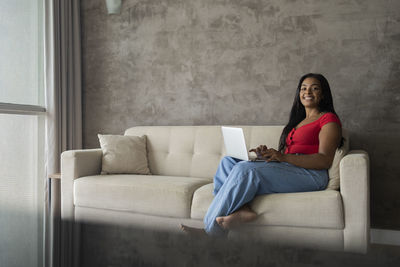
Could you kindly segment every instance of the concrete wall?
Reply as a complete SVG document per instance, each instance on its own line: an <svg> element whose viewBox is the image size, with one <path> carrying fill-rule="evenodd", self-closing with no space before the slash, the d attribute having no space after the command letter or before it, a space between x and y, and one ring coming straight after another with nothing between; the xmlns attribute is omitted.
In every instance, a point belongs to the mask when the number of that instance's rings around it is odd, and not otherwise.
<svg viewBox="0 0 400 267"><path fill-rule="evenodd" d="M400 229L400 144L400 5L400 0L337 0L333 1L307 0L124 0L121 15L106 15L104 0L82 0L82 28L84 108L84 143L87 148L98 147L97 133L122 134L126 128L137 125L268 124L283 124L287 122L298 79L303 73L318 72L326 76L332 87L335 107L344 125L351 132L351 148L368 150L371 160L371 211L373 227Z"/></svg>

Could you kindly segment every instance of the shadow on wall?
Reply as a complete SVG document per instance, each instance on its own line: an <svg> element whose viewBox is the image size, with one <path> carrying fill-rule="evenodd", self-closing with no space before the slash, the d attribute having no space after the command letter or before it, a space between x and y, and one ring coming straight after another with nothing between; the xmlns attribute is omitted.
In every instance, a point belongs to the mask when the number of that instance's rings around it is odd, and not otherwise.
<svg viewBox="0 0 400 267"><path fill-rule="evenodd" d="M225 266L233 267L238 266L333 266L399 266L400 262L399 251L391 250L380 251L374 250L365 255L361 254L328 251L269 245L258 241L248 240L212 238L206 237L202 238L173 233L118 226L85 223L81 225L82 232L81 239L80 262L82 267L137 266Z"/></svg>
<svg viewBox="0 0 400 267"><path fill-rule="evenodd" d="M400 185L399 175L400 173L400 152L397 148L400 143L400 135L398 134L400 123L400 119L399 115L400 109L399 103L400 97L400 84L397 77L400 69L400 63L392 63L385 77L381 78L382 82L377 84L372 82L374 80L380 80L378 78L371 80L369 77L374 75L370 73L362 79L362 84L358 87L363 88L359 93L365 96L362 98L352 98L355 102L358 112L353 113L351 122L352 128L350 143L352 149L363 149L369 153L371 165L370 172L371 178L370 182L371 200L371 227L387 229L400 230L400 217L398 212L400 205L400 200L398 197Z"/></svg>

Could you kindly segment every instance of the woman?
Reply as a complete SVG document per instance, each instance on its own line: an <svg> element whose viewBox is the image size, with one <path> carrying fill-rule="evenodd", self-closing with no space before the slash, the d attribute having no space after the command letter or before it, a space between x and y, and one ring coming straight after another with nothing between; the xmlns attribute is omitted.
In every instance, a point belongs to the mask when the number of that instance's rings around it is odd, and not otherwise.
<svg viewBox="0 0 400 267"><path fill-rule="evenodd" d="M264 159L266 162L257 162L243 161L230 157L223 157L214 178L214 198L204 219L205 229L197 229L182 225L182 230L189 233L197 233L218 236L225 236L229 229L241 223L249 222L257 218L257 214L246 205L256 196L261 194L298 192L322 190L326 188L328 181L328 170L332 163L336 149L342 145L341 123L334 109L330 87L324 75L309 73L300 78L289 120L281 135L279 146L279 151L262 145L249 151L256 153L258 157Z"/></svg>

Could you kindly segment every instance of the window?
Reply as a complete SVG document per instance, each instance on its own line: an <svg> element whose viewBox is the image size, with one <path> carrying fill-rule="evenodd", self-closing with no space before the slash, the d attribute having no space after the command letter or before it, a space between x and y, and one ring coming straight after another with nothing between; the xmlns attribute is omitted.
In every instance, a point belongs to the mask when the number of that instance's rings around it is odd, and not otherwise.
<svg viewBox="0 0 400 267"><path fill-rule="evenodd" d="M43 242L44 174L44 161L43 157L44 153L44 127L43 116L40 116L0 114L0 194L0 266L42 266Z"/></svg>
<svg viewBox="0 0 400 267"><path fill-rule="evenodd" d="M0 266L43 266L44 200L45 167L44 162L44 119L45 121L43 74L43 0L9 0L0 2Z"/></svg>
<svg viewBox="0 0 400 267"><path fill-rule="evenodd" d="M0 96L0 102L35 105L44 106L43 87L43 34L43 15L42 17L43 6L41 0L7 0L5 1L0 1Z"/></svg>

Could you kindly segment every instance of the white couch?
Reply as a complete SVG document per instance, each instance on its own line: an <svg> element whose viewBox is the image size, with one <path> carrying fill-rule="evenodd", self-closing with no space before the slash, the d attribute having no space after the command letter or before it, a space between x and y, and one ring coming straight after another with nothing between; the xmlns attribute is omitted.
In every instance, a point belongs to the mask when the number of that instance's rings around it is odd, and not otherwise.
<svg viewBox="0 0 400 267"><path fill-rule="evenodd" d="M61 215L68 231L64 239L64 246L72 248L73 226L77 222L88 222L118 224L173 231L180 231L179 224L183 223L198 227L203 227L202 220L212 199L213 178L219 162L224 155L224 146L219 126L146 126L127 129L125 135L147 135L147 150L149 167L152 175L121 174L117 175L101 175L102 149L75 150L63 152L61 159ZM367 153L363 151L349 151L340 161L340 191L330 189L314 192L274 194L258 196L250 204L252 209L259 215L256 221L231 233L232 236L243 235L247 237L258 238L276 244L299 245L303 247L366 253L369 243L369 161ZM276 148L283 126L238 126L243 128L247 146L255 147L261 144ZM347 135L344 150L348 149Z"/></svg>

